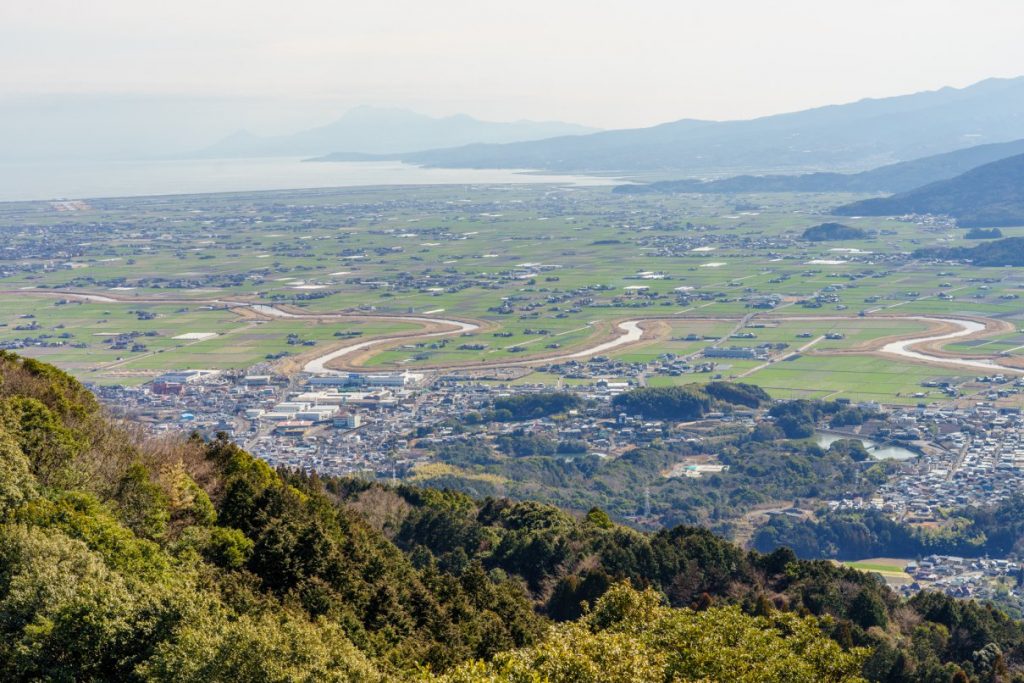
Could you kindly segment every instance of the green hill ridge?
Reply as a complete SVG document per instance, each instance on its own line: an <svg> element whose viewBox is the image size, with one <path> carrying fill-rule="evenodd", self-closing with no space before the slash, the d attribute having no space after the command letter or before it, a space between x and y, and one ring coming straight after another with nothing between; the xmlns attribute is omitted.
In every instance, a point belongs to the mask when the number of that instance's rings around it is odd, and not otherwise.
<svg viewBox="0 0 1024 683"><path fill-rule="evenodd" d="M597 508L581 518L539 503L473 498L453 492L277 471L224 439L152 437L107 419L94 397L70 376L46 364L0 351L0 678L6 681L526 681L575 682L734 681L749 682L1010 680L1024 665L1024 626L991 607L927 592L903 601L872 575L820 561L800 561L786 548L767 554L746 551L702 529L683 526L648 534L616 525Z"/></svg>
<svg viewBox="0 0 1024 683"><path fill-rule="evenodd" d="M947 214L955 218L965 227L1000 227L1024 224L1024 153L980 166L953 178L933 183L889 197L868 199L841 206L833 210L833 214L846 216L863 215Z"/></svg>
<svg viewBox="0 0 1024 683"><path fill-rule="evenodd" d="M622 194L678 193L746 193L769 192L905 192L933 182L951 178L984 164L1024 153L1024 139L1010 142L986 144L887 165L857 173L822 172L794 175L743 175L705 181L695 179L669 180L616 186L613 191Z"/></svg>

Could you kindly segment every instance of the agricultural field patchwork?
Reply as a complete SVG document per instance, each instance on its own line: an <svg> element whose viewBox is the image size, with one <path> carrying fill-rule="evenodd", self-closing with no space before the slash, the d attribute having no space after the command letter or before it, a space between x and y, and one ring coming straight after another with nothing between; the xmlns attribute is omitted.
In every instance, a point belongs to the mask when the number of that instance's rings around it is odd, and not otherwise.
<svg viewBox="0 0 1024 683"><path fill-rule="evenodd" d="M877 355L881 340L924 335L943 318L992 320L1003 326L991 334L949 341L946 353L998 358L1024 355L1024 278L1014 270L921 262L908 255L923 246L968 244L955 224L936 219L846 218L871 238L837 242L807 242L802 230L829 220L829 208L861 197L847 194L627 195L602 187L532 185L363 188L96 200L70 213L45 202L0 204L0 345L56 363L90 382L140 382L168 370L191 368L235 369L304 359L358 340L388 340L339 362L339 367L426 371L508 365L526 367L518 382L553 382L535 368L581 360L624 333L619 323L638 321L644 336L596 354L633 367L648 385L690 383L720 376L756 383L778 397L839 397L897 403L950 398L922 384L971 383L985 372ZM701 373L661 372L666 363L697 364L708 347L724 348L770 346L768 359L722 358ZM416 330L450 330L454 320L466 324L462 332L424 338ZM292 316L260 314L260 304ZM1024 228L1009 227L1004 235L1024 234Z"/></svg>

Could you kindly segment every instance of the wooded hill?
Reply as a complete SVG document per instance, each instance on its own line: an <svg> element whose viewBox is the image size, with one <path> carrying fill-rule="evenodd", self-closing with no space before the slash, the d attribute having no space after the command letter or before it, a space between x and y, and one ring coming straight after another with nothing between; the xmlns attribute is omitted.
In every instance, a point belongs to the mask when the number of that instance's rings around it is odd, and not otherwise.
<svg viewBox="0 0 1024 683"><path fill-rule="evenodd" d="M892 164L857 173L820 172L796 175L743 175L705 181L694 179L661 181L616 186L612 191L623 194L678 193L730 193L798 192L905 192L933 182L952 178L984 164L1024 153L1024 139L1010 142L986 144Z"/></svg>
<svg viewBox="0 0 1024 683"><path fill-rule="evenodd" d="M927 248L916 250L913 254L915 258L923 259L954 260L970 261L972 264L985 267L1024 266L1024 237L1012 237L980 243L972 247L941 247Z"/></svg>
<svg viewBox="0 0 1024 683"><path fill-rule="evenodd" d="M954 178L929 184L919 188L884 198L873 198L844 205L832 210L835 215L873 215L944 214L954 217L964 227L992 227L1024 225L1024 153L981 166Z"/></svg>
<svg viewBox="0 0 1024 683"><path fill-rule="evenodd" d="M153 438L105 418L94 397L69 376L51 366L4 352L0 354L0 679L11 681L474 681L633 682L720 680L751 682L1010 680L1024 664L1024 627L992 608L927 592L903 602L876 577L823 562L798 561L789 550L747 552L702 529L682 526L649 535L615 525L599 509L579 518L540 503L473 499L462 494L349 479L326 479L273 469L225 440Z"/></svg>

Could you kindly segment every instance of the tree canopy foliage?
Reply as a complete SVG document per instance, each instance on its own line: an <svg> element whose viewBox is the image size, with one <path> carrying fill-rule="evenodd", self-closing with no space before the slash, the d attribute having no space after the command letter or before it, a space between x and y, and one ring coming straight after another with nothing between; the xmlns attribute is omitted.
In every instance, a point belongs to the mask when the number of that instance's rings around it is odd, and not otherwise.
<svg viewBox="0 0 1024 683"><path fill-rule="evenodd" d="M651 419L694 420L703 417L715 408L716 403L726 406L742 406L755 408L771 400L768 394L759 387L747 384L718 381L702 386L693 385L666 387L641 387L615 396L612 403L615 408L631 415L638 415Z"/></svg>
<svg viewBox="0 0 1024 683"><path fill-rule="evenodd" d="M802 238L809 241L819 242L824 241L835 241L865 239L868 235L867 232L862 229L838 223L830 222L807 228L802 234Z"/></svg>
<svg viewBox="0 0 1024 683"><path fill-rule="evenodd" d="M681 420L694 420L702 417L710 410L712 403L710 396L699 389L687 386L677 386L673 387L642 387L615 396L612 402L613 407L632 415L639 415L647 418Z"/></svg>
<svg viewBox="0 0 1024 683"><path fill-rule="evenodd" d="M226 440L152 438L106 419L93 398L72 379L52 367L0 354L0 680L21 681L442 681L857 681L1006 680L1023 665L1024 628L995 609L928 593L904 603L875 577L825 562L805 562L783 547L766 554L744 550L701 528L682 526L647 534L615 525L600 508L576 517L550 505L497 498L476 499L461 493L275 470Z"/></svg>
<svg viewBox="0 0 1024 683"><path fill-rule="evenodd" d="M549 392L545 393L523 394L499 398L494 401L492 419L500 421L518 421L545 417L556 414L563 413L580 406L580 399L574 394L566 392Z"/></svg>
<svg viewBox="0 0 1024 683"><path fill-rule="evenodd" d="M935 553L971 557L980 557L987 554L1002 556L1022 552L1024 545L1024 498L1018 496L992 507L966 507L950 511L948 524L938 527L911 527L895 522L878 511L838 511L819 516L816 520L773 519L755 534L754 546L767 552L781 546L791 547L802 557L848 559L870 556L887 556L910 557Z"/></svg>
<svg viewBox="0 0 1024 683"><path fill-rule="evenodd" d="M470 683L481 680L514 683L542 680L552 683L660 683L664 681L735 681L739 683L852 683L864 681L859 672L870 651L866 648L844 649L826 636L816 619L776 612L763 616L746 615L736 606L712 608L701 611L667 608L654 590L637 591L624 583L614 586L597 601L593 610L579 620L554 627L541 642L529 648L500 654L490 663L476 662L465 664L440 679L445 683Z"/></svg>
<svg viewBox="0 0 1024 683"><path fill-rule="evenodd" d="M989 267L1024 266L1024 237L1008 237L990 241L982 242L972 247L935 247L918 249L913 254L915 258L945 260L968 261L977 266Z"/></svg>

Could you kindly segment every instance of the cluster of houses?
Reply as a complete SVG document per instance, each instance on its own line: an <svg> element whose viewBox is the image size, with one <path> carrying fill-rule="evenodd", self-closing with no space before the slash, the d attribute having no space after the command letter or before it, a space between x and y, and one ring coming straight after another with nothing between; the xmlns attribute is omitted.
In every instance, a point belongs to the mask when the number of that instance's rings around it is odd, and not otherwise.
<svg viewBox="0 0 1024 683"><path fill-rule="evenodd" d="M982 558L969 558L933 554L919 560L908 562L904 571L913 579L895 587L905 594L910 595L924 588L942 592L954 597L997 601L1003 604L1012 603L1019 609L1024 605L1024 594L1022 564L1014 560Z"/></svg>
<svg viewBox="0 0 1024 683"><path fill-rule="evenodd" d="M840 500L832 504L837 507L873 507L883 510L894 519L910 523L927 523L941 520L944 510L973 505L995 505L1011 499L1024 489L1024 423L1017 408L996 408L983 402L970 407L935 410L912 408L897 412L884 421L872 421L855 435L867 438L889 438L915 445L921 454L906 462L903 468L878 489L870 501Z"/></svg>

